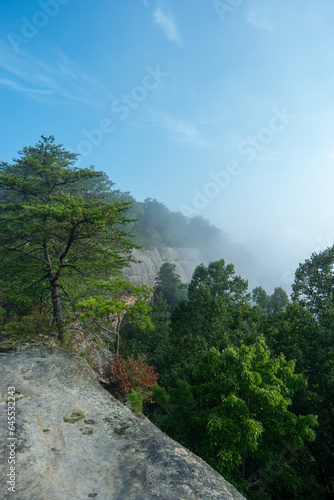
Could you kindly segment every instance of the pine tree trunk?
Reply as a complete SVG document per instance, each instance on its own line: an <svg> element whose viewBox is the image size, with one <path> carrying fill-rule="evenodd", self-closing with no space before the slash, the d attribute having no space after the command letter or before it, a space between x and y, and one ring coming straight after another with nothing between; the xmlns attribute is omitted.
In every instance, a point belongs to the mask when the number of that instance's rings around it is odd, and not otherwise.
<svg viewBox="0 0 334 500"><path fill-rule="evenodd" d="M119 332L117 332L116 335L116 344L115 349L117 356L119 353Z"/></svg>
<svg viewBox="0 0 334 500"><path fill-rule="evenodd" d="M116 330L115 335L116 333L116 344L115 349L117 356L119 353L119 349L120 335L119 331L120 333L121 320L121 316L119 315L117 315L117 319Z"/></svg>
<svg viewBox="0 0 334 500"><path fill-rule="evenodd" d="M63 336L61 328L62 328L64 322L63 317L60 298L57 285L57 280L55 276L53 271L51 259L49 254L46 250L45 255L47 266L47 272L50 284L50 289L53 309L53 313L56 325L59 329L58 336L59 340L61 340Z"/></svg>
<svg viewBox="0 0 334 500"><path fill-rule="evenodd" d="M60 298L58 293L58 289L57 285L50 280L50 286L53 309L54 316L57 327L62 327L63 325L63 318L61 305Z"/></svg>

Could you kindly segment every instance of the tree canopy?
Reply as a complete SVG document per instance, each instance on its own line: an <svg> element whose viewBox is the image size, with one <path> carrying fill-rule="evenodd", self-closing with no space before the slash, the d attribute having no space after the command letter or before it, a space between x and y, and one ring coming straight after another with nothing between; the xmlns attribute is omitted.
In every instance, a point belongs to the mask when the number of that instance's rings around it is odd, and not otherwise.
<svg viewBox="0 0 334 500"><path fill-rule="evenodd" d="M289 304L289 299L287 293L280 287L276 287L272 295L268 295L264 289L260 286L253 289L252 296L253 300L262 310L264 312L270 316L272 316L284 308Z"/></svg>
<svg viewBox="0 0 334 500"><path fill-rule="evenodd" d="M160 377L153 396L155 403L147 412L154 422L170 435L206 460L249 498L265 500L285 498L302 498L315 500L331 496L333 471L332 423L333 419L333 346L331 334L310 311L297 302L291 303L283 290L278 286L270 296L260 286L252 293L256 306L251 304L247 281L236 275L233 266L222 260L196 267L186 295L177 305L178 288L173 286L160 289L161 285L176 282L160 270L157 282L157 293L153 293L152 320L156 328L151 331L124 331L127 354L144 354L159 367ZM174 294L175 303L168 295Z"/></svg>
<svg viewBox="0 0 334 500"><path fill-rule="evenodd" d="M121 273L136 246L130 232L135 232L135 242L150 246L193 246L200 249L215 242L223 242L221 233L202 218L188 219L172 212L154 199L138 204L130 195L116 190L106 174L91 167L76 168L76 156L55 143L54 136L43 137L34 147L24 147L13 163L0 163L0 317L5 311L4 334L23 337L22 331L33 332L49 327L48 303L51 297L53 320L58 327L59 344L66 345L66 336L71 329L79 330L90 343L131 357L122 361L121 379L127 381L130 367L135 380L139 370L146 376L154 368L145 366L146 360L159 369L159 384L154 387L154 400L146 409L147 415L165 431L202 457L234 484L248 497L256 500L333 498L334 472L334 342L334 247L313 255L297 268L291 303L283 289L278 286L270 296L262 287L254 288L252 304L247 281L235 274L234 267L223 259L200 265L195 269L189 285L183 285L172 264L164 263L157 276L154 289L131 284ZM138 390L131 393L133 407L141 408L146 388L139 384ZM117 356L97 372L107 375L121 358ZM116 338L115 347L109 341Z"/></svg>
<svg viewBox="0 0 334 500"><path fill-rule="evenodd" d="M55 144L53 136L43 137L34 147L25 147L19 153L20 157L11 164L2 162L0 169L0 240L1 304L7 308L20 305L20 298L24 297L21 305L29 303L28 297L45 297L50 294L55 322L60 327L64 323L62 302L72 302L75 294L84 283L85 278L105 279L120 274L121 270L127 263L134 244L123 227L131 220L125 215L132 203L119 198L109 202L93 194L97 191L106 192L106 182L103 172L95 171L93 167L79 168L75 167L76 155L67 151L60 145ZM101 179L104 183L101 188Z"/></svg>
<svg viewBox="0 0 334 500"><path fill-rule="evenodd" d="M334 247L330 247L319 253L314 253L304 263L300 264L295 274L295 279L292 287L293 289L292 300L304 306L322 322L326 321L331 323L334 318Z"/></svg>

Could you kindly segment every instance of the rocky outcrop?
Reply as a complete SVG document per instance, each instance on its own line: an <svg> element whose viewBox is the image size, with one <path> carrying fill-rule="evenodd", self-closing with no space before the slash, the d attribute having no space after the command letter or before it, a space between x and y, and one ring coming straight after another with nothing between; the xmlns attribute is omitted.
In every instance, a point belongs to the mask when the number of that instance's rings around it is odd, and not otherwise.
<svg viewBox="0 0 334 500"><path fill-rule="evenodd" d="M154 286L155 279L163 263L168 262L176 266L175 272L179 275L182 283L189 283L196 266L203 262L203 258L198 250L186 248L182 249L167 248L162 249L142 250L135 249L133 252L133 258L137 261L142 261L131 263L130 267L125 269L124 273L130 280L134 284L140 284L152 287Z"/></svg>
<svg viewBox="0 0 334 500"><path fill-rule="evenodd" d="M60 349L41 346L36 346L20 352L0 354L1 400L0 424L2 437L1 456L1 499L17 498L21 500L67 500L95 498L99 500L148 500L243 499L242 495L202 460L165 435L144 417L140 418L133 415L130 409L113 398L98 382L95 374L82 357ZM8 387L15 387L16 407L15 436L9 436L7 409ZM8 492L10 473L15 477L15 494ZM11 470L7 459L15 453L15 470Z"/></svg>

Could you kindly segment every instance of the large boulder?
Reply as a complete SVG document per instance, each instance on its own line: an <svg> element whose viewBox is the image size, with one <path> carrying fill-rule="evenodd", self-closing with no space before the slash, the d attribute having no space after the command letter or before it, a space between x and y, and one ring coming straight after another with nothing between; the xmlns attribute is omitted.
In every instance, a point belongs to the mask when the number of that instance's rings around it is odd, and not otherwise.
<svg viewBox="0 0 334 500"><path fill-rule="evenodd" d="M156 499L167 500L224 499L228 500L245 498L206 463L160 431L145 417L139 418L132 414L129 408L116 400L99 384L95 374L82 357L60 349L43 346L35 346L20 352L0 354L1 401L0 424L3 438L1 450L1 498L16 498L22 500L67 500L96 498L96 500L147 500ZM15 433L12 437L8 428L7 404L8 388L15 387L16 411ZM15 494L7 490L15 472ZM15 461L15 471L10 469L9 458Z"/></svg>

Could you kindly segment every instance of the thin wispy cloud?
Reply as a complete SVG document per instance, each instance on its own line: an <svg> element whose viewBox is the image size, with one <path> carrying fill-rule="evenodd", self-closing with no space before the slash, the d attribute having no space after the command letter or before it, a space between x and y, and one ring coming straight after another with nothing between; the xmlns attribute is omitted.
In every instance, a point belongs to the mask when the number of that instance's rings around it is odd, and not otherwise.
<svg viewBox="0 0 334 500"><path fill-rule="evenodd" d="M205 125L209 125L217 123L221 123L225 121L228 116L227 112L223 114L210 118L206 118L202 117L197 120L198 122L199 123Z"/></svg>
<svg viewBox="0 0 334 500"><path fill-rule="evenodd" d="M211 146L211 142L204 136L195 123L181 119L181 118L165 114L152 113L149 122L153 125L158 126L167 131L167 139L172 143L190 147L201 148L207 148Z"/></svg>
<svg viewBox="0 0 334 500"><path fill-rule="evenodd" d="M247 22L252 25L256 27L267 31L272 32L274 28L273 20L273 16L276 0L253 0L250 4L249 9L247 15Z"/></svg>
<svg viewBox="0 0 334 500"><path fill-rule="evenodd" d="M167 38L171 41L176 43L181 46L183 45L181 37L179 34L174 21L171 16L167 15L159 6L155 11L153 15L154 21L157 26L162 30Z"/></svg>
<svg viewBox="0 0 334 500"><path fill-rule="evenodd" d="M52 47L52 56L46 61L22 50L17 54L6 45L0 42L0 67L1 73L0 86L25 94L29 98L48 104L60 103L65 104L83 104L90 107L99 107L106 98L111 99L110 92L97 81L88 75L76 64L72 61L57 47Z"/></svg>
<svg viewBox="0 0 334 500"><path fill-rule="evenodd" d="M270 32L272 32L273 28L273 27L272 23L267 20L260 14L253 11L249 11L248 14L247 19L248 23L253 25L254 26Z"/></svg>
<svg viewBox="0 0 334 500"><path fill-rule="evenodd" d="M0 85L8 87L14 90L28 94L30 94L52 95L52 90L30 88L19 85L16 81L8 79L9 78L1 78L0 76Z"/></svg>

